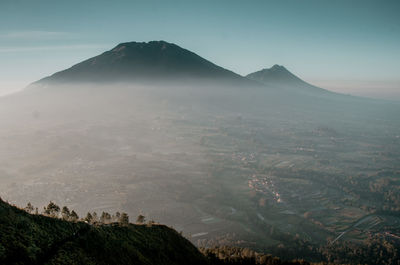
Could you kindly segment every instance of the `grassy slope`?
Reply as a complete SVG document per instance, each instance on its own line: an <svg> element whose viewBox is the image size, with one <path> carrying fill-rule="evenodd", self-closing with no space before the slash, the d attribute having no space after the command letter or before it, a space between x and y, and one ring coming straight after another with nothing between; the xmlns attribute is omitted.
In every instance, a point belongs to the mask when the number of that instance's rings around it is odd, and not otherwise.
<svg viewBox="0 0 400 265"><path fill-rule="evenodd" d="M73 223L37 215L31 215L0 200L0 264L207 264L206 259L189 241L182 237L174 230L162 225L154 225L150 227L138 225L121 226L117 225L109 226L93 226L83 223Z"/></svg>

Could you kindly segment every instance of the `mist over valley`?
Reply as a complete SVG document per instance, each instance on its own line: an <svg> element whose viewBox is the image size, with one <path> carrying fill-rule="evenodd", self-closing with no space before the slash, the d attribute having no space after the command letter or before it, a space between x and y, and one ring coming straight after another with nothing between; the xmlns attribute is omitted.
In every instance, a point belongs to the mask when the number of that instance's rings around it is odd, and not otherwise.
<svg viewBox="0 0 400 265"><path fill-rule="evenodd" d="M132 217L143 213L147 218L173 227L197 246L233 245L262 251L272 250L279 254L278 246L283 245L291 249L297 240L314 245L328 245L335 242L354 242L361 244L371 236L395 238L399 236L400 184L399 180L400 164L400 106L399 102L357 97L336 93L308 84L282 66L276 65L244 77L216 65L176 45L161 40L145 43L123 43L108 51L34 83L20 92L0 97L0 197L21 207L29 202L39 208L51 201L73 208L82 216L89 211L125 211Z"/></svg>

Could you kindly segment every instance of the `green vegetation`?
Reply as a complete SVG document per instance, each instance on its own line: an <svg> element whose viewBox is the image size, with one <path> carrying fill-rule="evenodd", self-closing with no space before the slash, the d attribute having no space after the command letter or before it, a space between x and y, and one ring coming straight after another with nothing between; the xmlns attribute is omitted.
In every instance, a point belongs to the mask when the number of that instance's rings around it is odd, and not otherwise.
<svg viewBox="0 0 400 265"><path fill-rule="evenodd" d="M345 243L336 242L318 248L298 238L292 238L288 235L280 239L293 243L286 246L282 245L270 249L273 253L294 261L284 261L277 257L260 253L248 248L226 246L198 249L173 229L150 221L145 225L145 216L139 215L137 219L138 224L130 224L128 214L117 212L114 216L104 212L97 222L97 213L88 213L84 219L79 221L77 215L64 206L59 217L60 207L51 201L43 211L50 216L29 213L33 207L29 202L26 208L22 209L10 205L0 200L0 264L183 264L228 265L245 264L254 265L259 264L290 265L310 265L307 261L295 259L299 256L306 256L311 257L315 264L397 264L400 256L400 251L396 244L396 239L391 239L389 234L384 238L370 236L363 244Z"/></svg>
<svg viewBox="0 0 400 265"><path fill-rule="evenodd" d="M32 215L0 200L0 264L187 264L187 260L192 264L207 264L206 258L187 240L181 236L174 230L163 225L143 225L123 224L128 220L124 217L122 222L105 225L91 225L84 222L75 222L52 218L41 215ZM50 207L46 207L54 217L58 208L51 202ZM63 209L64 215L67 210Z"/></svg>
<svg viewBox="0 0 400 265"><path fill-rule="evenodd" d="M283 261L279 258L271 255L261 254L254 251L248 248L244 248L230 247L225 246L223 247L219 247L204 249L200 249L204 254L213 264L218 265L224 265L222 264L231 265L247 264L278 265L310 265L310 263L303 260Z"/></svg>
<svg viewBox="0 0 400 265"><path fill-rule="evenodd" d="M281 262L279 258L259 254L247 249L231 248L242 253L234 258L225 256L228 248L223 248L226 252L218 251L218 248L203 250L203 254L187 240L174 230L166 226L157 224L152 221L144 226L145 218L142 214L138 216L138 224L129 224L129 216L125 213L113 215L103 212L98 223L92 218L98 214L88 213L84 221L78 221L78 217L74 211L65 206L61 209L61 217L59 219L60 207L51 201L44 209L43 213L47 215L31 214L33 206L29 202L27 207L23 210L4 202L0 198L0 264L136 264L202 264L206 265L233 264L310 264L306 262ZM118 216L120 221L110 223Z"/></svg>

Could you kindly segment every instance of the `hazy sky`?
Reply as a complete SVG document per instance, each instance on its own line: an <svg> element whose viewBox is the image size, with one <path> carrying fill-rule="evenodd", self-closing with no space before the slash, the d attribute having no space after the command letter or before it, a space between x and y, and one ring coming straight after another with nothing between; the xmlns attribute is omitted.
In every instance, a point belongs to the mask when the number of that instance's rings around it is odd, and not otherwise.
<svg viewBox="0 0 400 265"><path fill-rule="evenodd" d="M336 0L249 1L219 0L175 1L171 0L157 1L121 1L99 0L95 1L55 0L0 0L0 93L6 89L22 87L29 83L112 48L120 42L162 40L175 43L196 53L217 64L241 74L245 74L277 64L284 65L291 71L305 80L329 89L356 94L400 98L400 1Z"/></svg>

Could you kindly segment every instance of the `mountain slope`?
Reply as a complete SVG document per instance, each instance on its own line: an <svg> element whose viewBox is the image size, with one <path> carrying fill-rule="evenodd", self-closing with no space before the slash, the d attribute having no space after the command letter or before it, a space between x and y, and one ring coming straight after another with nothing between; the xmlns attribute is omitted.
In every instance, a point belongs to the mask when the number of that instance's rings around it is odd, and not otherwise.
<svg viewBox="0 0 400 265"><path fill-rule="evenodd" d="M293 91L300 92L311 92L327 93L336 94L329 91L312 85L304 81L289 71L283 66L277 65L276 64L270 68L266 68L259 71L248 74L246 77L251 80L256 81L265 85L270 86L276 86L285 88Z"/></svg>
<svg viewBox="0 0 400 265"><path fill-rule="evenodd" d="M162 225L153 225L149 227L142 225L134 225L122 226L118 225L106 226L93 226L80 222L74 223L46 217L39 215L31 215L0 200L0 264L189 264L207 264L205 257L187 240L181 236L174 230Z"/></svg>
<svg viewBox="0 0 400 265"><path fill-rule="evenodd" d="M147 43L143 42L133 42L121 43L111 50L77 64L68 69L56 73L51 76L38 81L38 83L59 82L63 83L80 82L94 82L135 81L144 81L155 80L191 78L222 79L240 80L242 77L230 71L218 66L195 54L174 44L163 41L151 41Z"/></svg>

